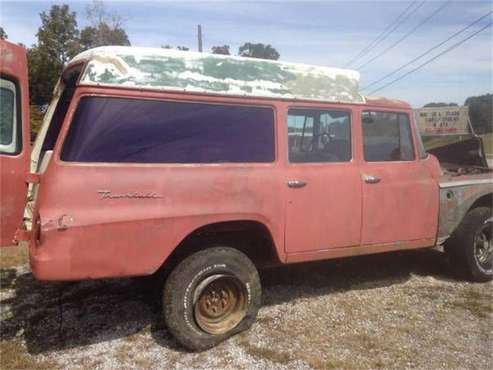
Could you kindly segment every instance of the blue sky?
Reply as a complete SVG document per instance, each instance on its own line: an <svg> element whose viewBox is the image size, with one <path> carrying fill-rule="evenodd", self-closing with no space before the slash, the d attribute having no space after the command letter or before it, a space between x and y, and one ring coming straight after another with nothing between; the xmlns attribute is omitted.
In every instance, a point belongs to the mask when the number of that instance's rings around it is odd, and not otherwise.
<svg viewBox="0 0 493 370"><path fill-rule="evenodd" d="M173 1L106 1L107 10L122 16L132 45L159 47L166 44L187 46L196 51L196 26L200 23L203 28L205 50L209 50L211 46L229 44L233 52L237 52L239 45L246 41L269 43L281 53L281 60L338 67L342 67L380 34L412 1L301 1ZM469 96L493 92L493 33L490 27L456 49L417 72L376 94L406 100L414 106L420 106L431 101L441 101L461 103ZM450 1L438 14L396 47L361 70L361 86L365 85L392 71L493 9L493 1ZM85 12L88 1L18 1L12 2L0 0L0 24L6 31L11 41L31 45L37 41L35 35L40 24L39 13L54 4L66 3L76 12L79 27L86 25ZM396 41L442 5L443 1L426 0L413 16L403 23L377 48L356 64L361 64ZM441 50L489 23L493 19L491 16L445 46Z"/></svg>

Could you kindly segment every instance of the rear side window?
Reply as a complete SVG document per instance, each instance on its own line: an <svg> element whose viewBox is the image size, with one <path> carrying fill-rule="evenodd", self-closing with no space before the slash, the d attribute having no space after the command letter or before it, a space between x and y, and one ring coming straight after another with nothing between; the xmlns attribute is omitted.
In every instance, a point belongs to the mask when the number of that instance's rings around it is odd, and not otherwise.
<svg viewBox="0 0 493 370"><path fill-rule="evenodd" d="M364 144L364 155L366 161L409 161L414 160L414 152L411 129L408 115L406 114L387 112L380 112L364 111L362 115L362 121Z"/></svg>
<svg viewBox="0 0 493 370"><path fill-rule="evenodd" d="M289 109L288 114L288 130L289 162L294 163L337 162L343 162L351 160L351 142L350 113L345 111L310 109L300 109Z"/></svg>
<svg viewBox="0 0 493 370"><path fill-rule="evenodd" d="M275 157L274 140L274 116L272 108L210 104L96 97L86 97L81 100L77 109L61 154L61 159L65 161L88 162L161 163L211 163L234 162L273 162Z"/></svg>
<svg viewBox="0 0 493 370"><path fill-rule="evenodd" d="M0 78L0 153L5 154L17 154L19 151L21 142L20 137L20 127L18 127L20 122L17 122L17 91L15 83L5 78Z"/></svg>

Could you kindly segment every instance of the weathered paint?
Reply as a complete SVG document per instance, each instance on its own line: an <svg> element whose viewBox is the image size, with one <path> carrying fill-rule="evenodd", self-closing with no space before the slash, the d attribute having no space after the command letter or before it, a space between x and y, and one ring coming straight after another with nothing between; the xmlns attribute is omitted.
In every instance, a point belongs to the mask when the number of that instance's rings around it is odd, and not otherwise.
<svg viewBox="0 0 493 370"><path fill-rule="evenodd" d="M215 164L193 165L165 164L90 164L64 163L59 160L59 153L78 100L85 94L100 94L125 97L137 96L150 99L183 99L183 94L90 87L78 87L64 123L50 163L41 178L35 214L33 236L30 249L32 270L36 277L43 280L68 280L149 274L156 270L183 239L195 230L203 226L224 221L245 220L256 221L266 226L279 250L279 258L284 261L282 220L284 211L282 169L278 162L265 164ZM245 103L245 99L204 96L189 96L188 100L206 102ZM149 197L121 196L114 198L101 196L101 191L116 194L156 194ZM265 101L251 100L250 104L265 105Z"/></svg>
<svg viewBox="0 0 493 370"><path fill-rule="evenodd" d="M427 247L435 244L438 220L440 167L435 157L419 159L417 151L415 161L370 163L364 161L362 148L361 111L366 109L412 113L408 104L380 98L370 99L364 104L342 104L308 101L288 101L277 98L246 98L225 94L199 94L135 88L131 85L102 85L82 83L77 88L65 120L51 160L41 178L37 204L35 209L30 252L33 273L37 278L45 280L70 280L150 274L156 270L190 233L207 225L228 221L254 221L265 226L273 241L278 260L285 263L406 249ZM245 104L273 107L276 114L276 159L273 163L255 164L116 164L66 163L59 160L60 152L79 99L85 95L97 95L229 104ZM349 110L352 114L352 161L343 163L297 164L289 163L286 120L287 111L291 106ZM376 175L383 180L377 184L364 184L364 174ZM299 189L289 188L286 183L291 180L307 181L307 186ZM416 148L416 132L412 131Z"/></svg>
<svg viewBox="0 0 493 370"><path fill-rule="evenodd" d="M362 105L343 105L353 114L353 160L348 163L316 164L290 164L287 159L287 139L286 114L289 107L300 103L269 99L259 99L150 91L90 86L77 88L49 165L41 177L31 245L31 261L34 274L43 280L65 280L149 274L156 270L191 232L209 224L227 221L254 221L264 225L270 234L280 262L291 262L348 255L380 252L391 249L417 248L432 245L434 239L429 237L429 229L436 231L438 214L430 207L430 225L424 230L420 224L397 222L381 230L383 237L387 239L400 231L409 241L398 236L389 243L363 243L361 233L373 220L363 217L362 185L360 171L363 165L362 142L359 115ZM78 101L82 96L95 94L129 97L237 104L271 105L276 113L276 159L274 163L254 164L115 164L63 163L58 158ZM438 185L432 174L439 171L438 164L429 159L397 167L386 164L388 176L381 191L397 200L402 191L408 192L407 204L423 201L417 194L428 189L430 197L438 196ZM384 207L385 220L399 220L403 208ZM303 102L304 107L341 109L341 104ZM306 188L298 189L288 188L287 182L293 179L308 180ZM101 198L102 191L114 194L158 194L152 197L121 196ZM349 196L344 195L349 186L353 190ZM398 181L399 176L407 176L404 183ZM372 109L389 109L376 106L367 106ZM308 207L303 205L306 200L311 201ZM411 175L405 174L412 167Z"/></svg>
<svg viewBox="0 0 493 370"><path fill-rule="evenodd" d="M174 90L239 96L268 97L283 99L317 100L330 102L363 103L365 99L358 93L359 83L359 73L355 71L325 67L240 57L164 49L125 47L99 47L79 54L71 63L83 60L88 61L79 83L87 85L92 84L108 86L118 86L166 90Z"/></svg>
<svg viewBox="0 0 493 370"><path fill-rule="evenodd" d="M368 183L362 180L362 223L361 244L378 248L400 241L400 244L395 246L397 250L403 244L421 241L429 246L434 244L438 222L438 180L440 173L439 164L435 157L429 156L424 159L419 159L416 126L411 124L414 148L414 161L391 161L369 162L365 161L361 150L360 154L361 162L359 166L362 178L366 176L372 176L381 180L377 183ZM389 107L386 103L384 108L376 107L375 110L382 111L407 113L412 120L411 109L400 110ZM362 140L363 134L359 120L354 130L358 131L359 149L363 147ZM361 106L359 112L370 109ZM356 116L361 118L361 113Z"/></svg>
<svg viewBox="0 0 493 370"><path fill-rule="evenodd" d="M1 172L0 195L0 246L12 245L16 229L21 226L23 212L26 201L27 189L27 185L25 181L29 166L30 146L29 95L26 50L22 47L0 39L0 73L17 82L20 96L17 102L21 105L16 107L21 113L18 117L22 120L20 125L22 138L22 149L20 153L15 155L0 154L0 168Z"/></svg>
<svg viewBox="0 0 493 370"><path fill-rule="evenodd" d="M460 223L468 211L475 202L482 197L493 194L493 181L492 172L479 175L472 175L454 176L446 175L442 176L440 183L440 210L438 235L442 243L450 236Z"/></svg>

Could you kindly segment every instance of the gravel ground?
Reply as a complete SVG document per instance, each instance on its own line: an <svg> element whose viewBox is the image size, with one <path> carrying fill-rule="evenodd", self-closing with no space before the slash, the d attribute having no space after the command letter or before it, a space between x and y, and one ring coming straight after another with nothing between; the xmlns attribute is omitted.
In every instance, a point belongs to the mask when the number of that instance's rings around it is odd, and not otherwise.
<svg viewBox="0 0 493 370"><path fill-rule="evenodd" d="M0 339L0 363L2 368L85 368L108 369L153 368L270 368L408 368L441 369L462 368L493 369L493 325L492 284L474 284L455 280L450 275L442 254L434 250L423 250L279 267L261 272L264 303L257 322L251 329L206 352L189 354L178 345L163 327L157 298L149 293L149 285L133 279L48 284L35 281L26 264L15 265L1 264L0 275L1 324Z"/></svg>

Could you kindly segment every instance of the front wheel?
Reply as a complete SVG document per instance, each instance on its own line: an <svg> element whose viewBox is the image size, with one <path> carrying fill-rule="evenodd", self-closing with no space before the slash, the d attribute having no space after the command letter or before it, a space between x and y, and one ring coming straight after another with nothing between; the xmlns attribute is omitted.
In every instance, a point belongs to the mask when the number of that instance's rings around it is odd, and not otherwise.
<svg viewBox="0 0 493 370"><path fill-rule="evenodd" d="M478 207L469 211L465 216L461 223L451 237L446 243L445 250L452 265L457 272L472 281L483 282L492 280L493 276L493 245L492 241L493 227L492 209L488 207Z"/></svg>
<svg viewBox="0 0 493 370"><path fill-rule="evenodd" d="M181 261L171 273L165 284L163 295L163 306L166 325L173 336L185 347L191 350L199 351L210 348L231 336L250 327L255 320L261 301L261 289L259 275L254 265L246 255L236 249L225 247L214 247L193 254Z"/></svg>

